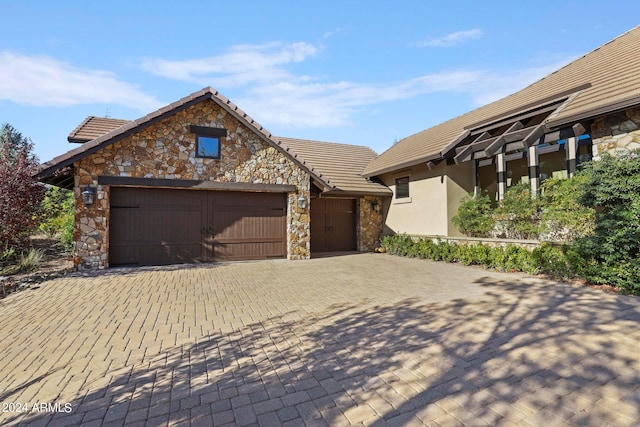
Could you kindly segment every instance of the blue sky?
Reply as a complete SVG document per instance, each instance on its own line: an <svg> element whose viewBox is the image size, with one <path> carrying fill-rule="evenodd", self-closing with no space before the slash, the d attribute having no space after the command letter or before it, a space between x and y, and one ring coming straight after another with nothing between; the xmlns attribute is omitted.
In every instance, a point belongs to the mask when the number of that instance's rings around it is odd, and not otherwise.
<svg viewBox="0 0 640 427"><path fill-rule="evenodd" d="M639 24L640 1L452 1L444 2L412 1L245 1L241 2L197 1L12 1L0 0L0 123L8 122L35 143L35 152L43 162L74 148L65 138L87 115L104 116L133 120L209 85L219 90L275 135L365 145L380 153L400 139L516 91Z"/></svg>

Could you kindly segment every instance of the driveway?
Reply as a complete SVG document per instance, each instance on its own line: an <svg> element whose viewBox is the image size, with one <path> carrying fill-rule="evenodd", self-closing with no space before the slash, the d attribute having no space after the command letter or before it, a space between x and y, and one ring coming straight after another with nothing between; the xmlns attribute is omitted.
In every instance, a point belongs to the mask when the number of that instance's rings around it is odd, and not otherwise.
<svg viewBox="0 0 640 427"><path fill-rule="evenodd" d="M628 426L640 424L640 298L620 296L577 286L554 283L526 275L497 273L470 267L376 254L360 254L306 261L269 261L108 271L95 274L78 275L43 283L39 289L13 294L0 302L3 326L0 331L0 424L69 425L282 425L435 425L525 425Z"/></svg>

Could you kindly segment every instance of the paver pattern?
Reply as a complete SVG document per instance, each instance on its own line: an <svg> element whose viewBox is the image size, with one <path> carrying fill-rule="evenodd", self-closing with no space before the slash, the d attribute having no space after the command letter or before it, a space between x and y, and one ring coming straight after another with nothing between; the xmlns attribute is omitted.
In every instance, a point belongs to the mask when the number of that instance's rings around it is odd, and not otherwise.
<svg viewBox="0 0 640 427"><path fill-rule="evenodd" d="M524 425L627 426L640 425L640 298L616 295L578 286L554 283L535 277L377 254L359 254L302 261L268 261L108 271L74 276L43 283L39 289L18 293L0 301L3 326L0 330L0 425L66 426L71 425L183 426L237 425L284 426Z"/></svg>

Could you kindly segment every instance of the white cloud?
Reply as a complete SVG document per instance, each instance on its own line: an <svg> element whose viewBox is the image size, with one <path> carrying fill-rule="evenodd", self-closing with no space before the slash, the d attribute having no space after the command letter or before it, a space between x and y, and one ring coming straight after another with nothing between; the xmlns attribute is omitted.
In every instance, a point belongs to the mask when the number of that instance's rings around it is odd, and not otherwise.
<svg viewBox="0 0 640 427"><path fill-rule="evenodd" d="M427 93L462 90L472 86L482 78L482 74L466 71L459 71L426 75L405 81L382 84L365 85L354 82L318 82L284 81L267 85L260 85L250 88L246 95L235 101L255 118L265 123L275 123L291 128L309 128L334 126L346 126L351 122L351 118L358 110L368 106L410 98Z"/></svg>
<svg viewBox="0 0 640 427"><path fill-rule="evenodd" d="M248 89L245 95L234 101L264 125L275 124L289 128L312 128L348 126L352 121L352 117L363 109L389 102L407 99L427 94L446 93L455 93L469 96L474 106L479 107L511 94L544 77L569 61L508 72L489 70L454 70L425 75L404 81L381 84L362 84L355 82L305 82L296 80L276 82L266 85L256 85Z"/></svg>
<svg viewBox="0 0 640 427"><path fill-rule="evenodd" d="M307 43L283 44L279 42L260 45L244 45L231 48L229 52L213 57L191 59L183 61L170 61L159 59L146 59L143 64L144 69L154 74L181 81L193 82L205 86L211 85L224 92L228 88L236 88L236 94L233 101L265 126L281 126L289 128L302 128L344 127L351 124L354 116L364 109L370 110L373 106L432 93L455 93L469 96L473 105L480 106L512 93L548 74L562 64L504 72L500 70L448 70L419 76L403 81L365 84L354 81L332 81L321 75L299 75L289 70L291 64L303 62L317 55L321 48ZM459 40L465 36L450 37Z"/></svg>
<svg viewBox="0 0 640 427"><path fill-rule="evenodd" d="M260 45L241 45L233 47L229 52L215 56L203 58L178 61L172 61L160 59L145 59L141 65L144 70L156 75L177 80L207 85L212 84L221 87L234 87L254 83L262 83L285 80L294 77L282 67L288 64L301 62L317 54L322 49L311 44L302 42L287 44L274 42Z"/></svg>
<svg viewBox="0 0 640 427"><path fill-rule="evenodd" d="M91 103L105 103L121 105L147 112L159 107L161 103L154 98L145 94L131 84L118 80L112 72L97 70L81 69L46 56L28 56L5 51L0 53L0 100L6 100L25 105L60 107Z"/></svg>
<svg viewBox="0 0 640 427"><path fill-rule="evenodd" d="M451 33L442 37L435 38L420 42L415 45L423 47L451 47L456 45L464 41L473 39L477 39L483 36L483 31L477 28L469 30Z"/></svg>

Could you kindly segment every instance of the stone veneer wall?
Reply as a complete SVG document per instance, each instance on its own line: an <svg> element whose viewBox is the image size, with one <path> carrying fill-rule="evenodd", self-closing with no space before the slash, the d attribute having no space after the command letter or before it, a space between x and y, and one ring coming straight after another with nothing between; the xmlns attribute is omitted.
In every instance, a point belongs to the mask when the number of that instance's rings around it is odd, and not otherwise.
<svg viewBox="0 0 640 427"><path fill-rule="evenodd" d="M379 240L382 235L383 229L383 214L382 212L383 202L382 198L374 196L366 196L358 198L357 240L357 250L363 252L373 251L376 246L379 246ZM375 199L379 207L379 213L372 208L372 204Z"/></svg>
<svg viewBox="0 0 640 427"><path fill-rule="evenodd" d="M604 151L613 152L620 150L630 150L640 148L640 107L630 109L623 112L615 113L599 119L595 120L591 127L591 136L593 143L593 149L594 159L598 160L600 156Z"/></svg>
<svg viewBox="0 0 640 427"><path fill-rule="evenodd" d="M308 174L211 100L196 104L92 154L74 164L75 180L76 217L74 261L78 269L96 269L108 267L109 187L98 185L98 176L112 176L146 178L198 180L211 180L221 182L234 182L296 185L297 192L288 194L287 222L288 259L306 259L310 257L310 226L309 207L303 210L298 207L297 200L301 193L310 201L310 180ZM196 158L195 153L195 135L189 132L189 125L227 128L227 137L221 139L221 159ZM85 186L91 186L97 189L97 200L90 208L83 205L81 193Z"/></svg>

